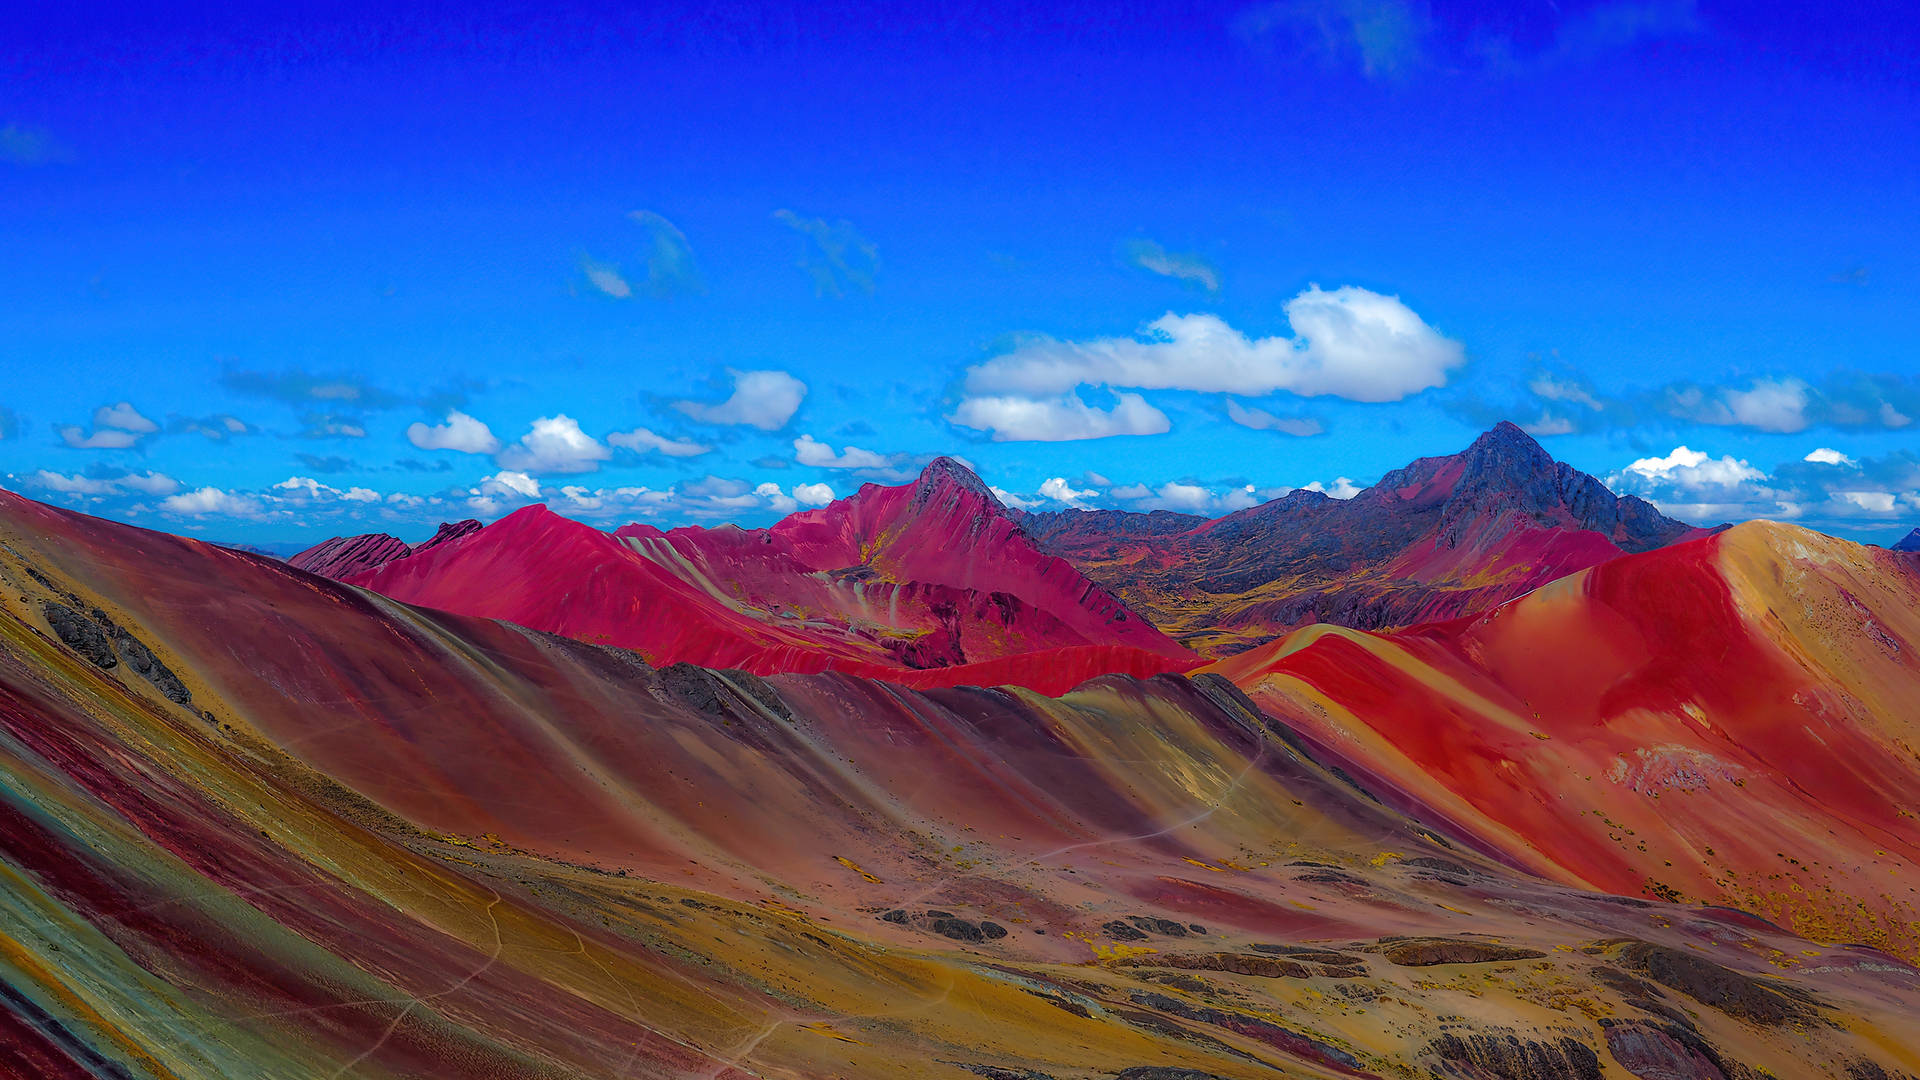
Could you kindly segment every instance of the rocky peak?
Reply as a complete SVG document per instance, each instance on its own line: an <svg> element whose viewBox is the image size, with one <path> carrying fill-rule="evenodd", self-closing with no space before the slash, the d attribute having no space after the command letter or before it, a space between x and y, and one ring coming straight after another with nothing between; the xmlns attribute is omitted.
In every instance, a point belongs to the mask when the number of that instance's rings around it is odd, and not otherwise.
<svg viewBox="0 0 1920 1080"><path fill-rule="evenodd" d="M1892 550L1903 552L1920 552L1920 528L1916 528L1911 531L1901 540L1892 546Z"/></svg>
<svg viewBox="0 0 1920 1080"><path fill-rule="evenodd" d="M983 502L990 512L1003 513L1003 509L988 487L965 465L953 458L941 456L928 463L914 484L910 507L916 511L935 503L955 503L977 500Z"/></svg>

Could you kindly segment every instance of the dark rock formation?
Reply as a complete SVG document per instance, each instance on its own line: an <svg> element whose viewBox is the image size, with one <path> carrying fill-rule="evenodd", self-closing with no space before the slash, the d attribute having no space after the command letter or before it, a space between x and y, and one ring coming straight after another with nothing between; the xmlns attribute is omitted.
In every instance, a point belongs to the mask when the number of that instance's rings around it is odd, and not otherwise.
<svg viewBox="0 0 1920 1080"><path fill-rule="evenodd" d="M1599 1057L1592 1049L1572 1038L1562 1038L1552 1043L1522 1039L1515 1034L1483 1033L1462 1034L1444 1033L1429 1044L1429 1050L1445 1062L1471 1070L1466 1075L1497 1080L1602 1080L1603 1074Z"/></svg>
<svg viewBox="0 0 1920 1080"><path fill-rule="evenodd" d="M1451 964L1466 964L1524 960L1541 958L1545 954L1536 950L1471 940L1440 938L1412 938L1383 941L1382 954L1393 964L1409 967L1421 967Z"/></svg>
<svg viewBox="0 0 1920 1080"><path fill-rule="evenodd" d="M42 612L49 625L60 640L95 666L104 669L114 668L119 662L105 629L84 615L58 602L48 601L42 604Z"/></svg>
<svg viewBox="0 0 1920 1080"><path fill-rule="evenodd" d="M1619 958L1625 966L1657 982L1735 1017L1766 1026L1810 1021L1818 1014L1812 996L1794 986L1769 982L1734 970L1687 951L1644 942L1633 942L1619 949Z"/></svg>

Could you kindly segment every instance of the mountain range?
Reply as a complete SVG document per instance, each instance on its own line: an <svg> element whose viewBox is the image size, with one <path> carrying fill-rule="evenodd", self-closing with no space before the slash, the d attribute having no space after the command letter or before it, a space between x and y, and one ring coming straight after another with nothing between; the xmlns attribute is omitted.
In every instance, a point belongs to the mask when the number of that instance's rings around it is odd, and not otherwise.
<svg viewBox="0 0 1920 1080"><path fill-rule="evenodd" d="M1183 551L1218 561L1205 604L1302 586L1332 597L1360 573L1387 629L1253 619L1187 653L1123 596L1059 555L1108 519L1014 515L957 462L935 461L913 485L874 487L765 529L592 529L537 507L424 544L351 537L284 561L80 515L0 492L0 1074L54 1077L864 1077L1012 1080L1254 1080L1271 1076L1509 1080L1895 1079L1920 1073L1920 717L1920 561L1781 524L1695 531L1539 456L1524 434L1497 428L1460 455L1421 460L1349 502L1296 495L1231 517L1245 548L1269 534L1323 547L1232 559L1204 527L1170 514L1124 523L1169 591ZM1545 552L1573 570L1526 590Z"/></svg>
<svg viewBox="0 0 1920 1080"><path fill-rule="evenodd" d="M1368 629L1403 626L1485 610L1560 577L1630 552L1644 552L1704 533L1665 516L1638 496L1616 496L1595 478L1554 460L1517 426L1502 422L1459 454L1419 459L1345 501L1307 489L1213 520L1159 511L1151 514L1071 509L1023 515L1022 524L1043 549L1066 558L1179 640L1212 656L1232 653L1312 622Z"/></svg>

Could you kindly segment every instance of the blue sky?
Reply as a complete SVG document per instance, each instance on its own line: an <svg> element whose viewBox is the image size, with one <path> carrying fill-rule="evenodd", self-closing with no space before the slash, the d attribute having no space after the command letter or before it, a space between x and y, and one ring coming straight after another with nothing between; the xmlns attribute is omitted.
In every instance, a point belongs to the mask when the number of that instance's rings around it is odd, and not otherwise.
<svg viewBox="0 0 1920 1080"><path fill-rule="evenodd" d="M1226 510L1309 483L1344 494L1416 456L1454 451L1501 417L1523 423L1557 456L1701 523L1765 515L1883 542L1920 523L1920 373L1911 320L1920 281L1920 18L1889 2L1825 13L1665 0L1471 5L1364 0L1169 6L647 4L643 13L563 1L536 5L209 10L9 12L0 28L0 483L34 497L192 535L280 544L377 529L415 540L441 519L493 516L535 499L589 521L758 522L956 453L1018 503Z"/></svg>

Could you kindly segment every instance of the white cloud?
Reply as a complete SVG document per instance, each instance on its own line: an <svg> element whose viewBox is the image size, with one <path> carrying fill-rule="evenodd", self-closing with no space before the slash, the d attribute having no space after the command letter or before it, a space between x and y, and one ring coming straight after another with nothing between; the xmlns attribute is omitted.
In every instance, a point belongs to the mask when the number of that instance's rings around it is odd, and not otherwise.
<svg viewBox="0 0 1920 1080"><path fill-rule="evenodd" d="M504 470L527 473L560 474L592 472L599 468L599 463L611 457L611 450L585 433L576 421L564 414L535 419L527 436L495 453L495 462Z"/></svg>
<svg viewBox="0 0 1920 1080"><path fill-rule="evenodd" d="M65 475L42 469L31 477L36 484L46 489L63 493L100 496L133 493L148 495L167 495L178 491L181 486L178 481L167 475L151 471L139 474L129 473L116 477L91 477L81 474Z"/></svg>
<svg viewBox="0 0 1920 1080"><path fill-rule="evenodd" d="M796 412L807 392L806 384L786 372L774 370L730 371L734 385L732 394L723 402L716 404L688 401L676 402L676 408L693 419L716 424L745 424L770 432L783 427Z"/></svg>
<svg viewBox="0 0 1920 1080"><path fill-rule="evenodd" d="M35 474L33 480L39 486L49 490L67 494L98 495L112 494L116 491L115 485L110 481L85 476L81 474L65 475L42 469Z"/></svg>
<svg viewBox="0 0 1920 1080"><path fill-rule="evenodd" d="M1729 487L1766 479L1766 473L1728 455L1716 460L1705 453L1680 446L1664 457L1639 459L1626 466L1624 472L1649 480L1665 481L1679 486L1696 488L1706 486Z"/></svg>
<svg viewBox="0 0 1920 1080"><path fill-rule="evenodd" d="M1896 505L1896 493L1881 491L1859 491L1849 490L1831 492L1832 498L1872 513L1892 513Z"/></svg>
<svg viewBox="0 0 1920 1080"><path fill-rule="evenodd" d="M1082 342L1036 341L976 366L966 374L968 394L1043 397L1066 393L1083 384L1140 389L1169 389L1261 395L1283 390L1303 396L1331 395L1366 402L1394 401L1445 383L1448 372L1465 361L1463 346L1437 332L1397 298L1348 285L1328 292L1312 285L1285 305L1294 336L1250 339L1213 314L1165 315L1147 327L1147 340L1119 338Z"/></svg>
<svg viewBox="0 0 1920 1080"><path fill-rule="evenodd" d="M800 464L813 467L833 469L885 469L893 462L885 455L848 445L837 455L830 445L818 441L804 434L793 441L796 459Z"/></svg>
<svg viewBox="0 0 1920 1080"><path fill-rule="evenodd" d="M1164 433L1171 427L1167 416L1136 393L1116 393L1114 407L1107 411L1086 404L1075 392L1052 398L1033 398L1021 396L971 396L962 399L950 420L960 426L993 432L994 441L1067 441L1101 438L1120 435L1148 435Z"/></svg>
<svg viewBox="0 0 1920 1080"><path fill-rule="evenodd" d="M782 514L791 513L797 509L799 504L795 499L783 493L779 485L771 482L763 482L754 489L754 494L764 500L769 509Z"/></svg>
<svg viewBox="0 0 1920 1080"><path fill-rule="evenodd" d="M406 431L407 438L415 447L428 450L451 450L472 454L493 454L499 450L501 444L485 423L460 411L455 410L448 413L446 424L432 426L418 422L411 424Z"/></svg>
<svg viewBox="0 0 1920 1080"><path fill-rule="evenodd" d="M181 485L177 480L164 474L149 471L141 474L130 474L119 478L114 482L124 489L146 495L166 495L178 491Z"/></svg>
<svg viewBox="0 0 1920 1080"><path fill-rule="evenodd" d="M1307 437L1323 433L1324 427L1317 419L1302 417L1284 417L1275 415L1263 409L1244 407L1230 397L1227 402L1227 414L1234 423L1256 430L1271 430L1299 437Z"/></svg>
<svg viewBox="0 0 1920 1080"><path fill-rule="evenodd" d="M381 494L363 487L352 487L344 491L308 477L292 476L274 485L272 489L296 494L304 492L307 500L330 500L337 499L351 502L372 503L381 501Z"/></svg>
<svg viewBox="0 0 1920 1080"><path fill-rule="evenodd" d="M264 511L258 499L252 496L229 492L209 485L192 491L171 495L161 500L160 507L164 512L186 516L203 516L258 517Z"/></svg>
<svg viewBox="0 0 1920 1080"><path fill-rule="evenodd" d="M103 406L96 410L93 419L96 428L110 427L140 434L154 433L160 429L156 423L143 415L129 403L124 401L110 406Z"/></svg>
<svg viewBox="0 0 1920 1080"><path fill-rule="evenodd" d="M483 478L480 484L481 493L488 493L488 489L498 489L491 493L510 493L530 498L538 498L540 494L540 486L536 480L524 472L502 470L492 475Z"/></svg>
<svg viewBox="0 0 1920 1080"><path fill-rule="evenodd" d="M1252 484L1217 492L1197 484L1169 481L1152 490L1143 485L1132 485L1114 489L1113 496L1133 502L1138 509L1163 509L1186 513L1212 515L1227 513L1255 505L1260 501Z"/></svg>
<svg viewBox="0 0 1920 1080"><path fill-rule="evenodd" d="M141 436L132 432L113 429L98 429L89 434L75 424L58 428L62 440L67 447L82 449L124 449L137 445Z"/></svg>
<svg viewBox="0 0 1920 1080"><path fill-rule="evenodd" d="M834 501L835 493L827 483L797 484L793 489L793 496L799 503L810 506L824 506Z"/></svg>
<svg viewBox="0 0 1920 1080"><path fill-rule="evenodd" d="M1042 505L1042 500L1024 497L995 486L989 488L990 492L1004 506L1011 508L1023 510L1030 510Z"/></svg>
<svg viewBox="0 0 1920 1080"><path fill-rule="evenodd" d="M1065 478L1055 477L1045 481L1039 486L1038 494L1045 498L1074 507L1085 507L1086 500L1096 497L1099 493L1094 489L1075 490Z"/></svg>
<svg viewBox="0 0 1920 1080"><path fill-rule="evenodd" d="M1330 486L1319 481L1314 481L1304 486L1305 489L1323 493L1336 500L1346 500L1354 498L1364 489L1354 484L1349 478L1342 476L1335 479Z"/></svg>
<svg viewBox="0 0 1920 1080"><path fill-rule="evenodd" d="M1812 387L1798 379L1758 379L1747 389L1724 388L1708 394L1696 388L1685 388L1668 392L1668 411L1681 418L1718 426L1741 426L1772 433L1794 433L1805 429L1812 421L1807 413L1814 400Z"/></svg>
<svg viewBox="0 0 1920 1080"><path fill-rule="evenodd" d="M1809 452L1802 460L1811 463L1840 466L1852 466L1857 463L1849 456L1835 449L1822 447Z"/></svg>
<svg viewBox="0 0 1920 1080"><path fill-rule="evenodd" d="M616 432L607 436L607 443L639 452L654 451L670 457L692 457L710 452L713 447L689 440L677 440L662 436L644 427L638 427L630 432Z"/></svg>

